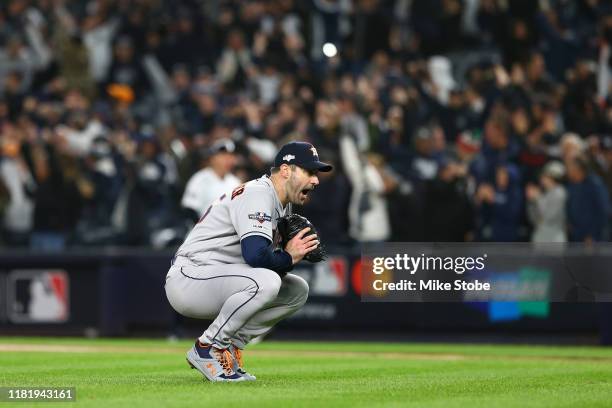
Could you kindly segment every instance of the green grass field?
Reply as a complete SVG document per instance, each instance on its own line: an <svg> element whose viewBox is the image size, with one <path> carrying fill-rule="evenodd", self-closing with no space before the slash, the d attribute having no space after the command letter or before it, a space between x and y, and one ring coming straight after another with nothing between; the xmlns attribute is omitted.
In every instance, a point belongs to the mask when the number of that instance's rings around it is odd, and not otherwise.
<svg viewBox="0 0 612 408"><path fill-rule="evenodd" d="M52 403L52 407L254 407L258 406L375 407L381 406L420 407L612 407L612 349L580 347L504 346L419 344L267 342L248 348L244 358L247 369L258 377L257 382L230 384L205 382L197 371L188 368L183 354L192 342L169 343L163 340L65 339L0 337L0 386L75 386L78 400L74 403ZM41 406L41 403L0 403L0 407Z"/></svg>

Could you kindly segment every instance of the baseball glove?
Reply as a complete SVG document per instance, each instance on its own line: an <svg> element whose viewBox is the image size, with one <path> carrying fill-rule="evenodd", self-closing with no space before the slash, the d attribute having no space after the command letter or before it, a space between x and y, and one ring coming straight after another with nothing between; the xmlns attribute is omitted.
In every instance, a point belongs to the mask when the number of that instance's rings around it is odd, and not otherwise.
<svg viewBox="0 0 612 408"><path fill-rule="evenodd" d="M312 223L306 218L297 214L290 214L279 219L278 222L277 227L281 237L281 242L282 248L285 248L288 242L303 229L309 226L310 230L304 235L306 236L318 233ZM313 250L304 256L304 260L314 263L324 260L326 256L325 249L320 242L319 245Z"/></svg>

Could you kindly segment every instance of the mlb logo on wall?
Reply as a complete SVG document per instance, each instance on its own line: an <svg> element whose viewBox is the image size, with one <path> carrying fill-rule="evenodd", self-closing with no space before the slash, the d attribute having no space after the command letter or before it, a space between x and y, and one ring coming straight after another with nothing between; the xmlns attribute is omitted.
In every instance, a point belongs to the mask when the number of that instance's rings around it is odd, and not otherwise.
<svg viewBox="0 0 612 408"><path fill-rule="evenodd" d="M316 296L343 296L346 294L348 285L348 272L347 261L345 257L330 256L329 258L322 262L312 265L301 265L293 270L293 273L301 277L307 281L310 288L309 294Z"/></svg>
<svg viewBox="0 0 612 408"><path fill-rule="evenodd" d="M9 320L16 323L59 323L67 321L69 317L69 281L67 273L62 270L34 269L36 270L12 270L8 276L7 283L7 312Z"/></svg>

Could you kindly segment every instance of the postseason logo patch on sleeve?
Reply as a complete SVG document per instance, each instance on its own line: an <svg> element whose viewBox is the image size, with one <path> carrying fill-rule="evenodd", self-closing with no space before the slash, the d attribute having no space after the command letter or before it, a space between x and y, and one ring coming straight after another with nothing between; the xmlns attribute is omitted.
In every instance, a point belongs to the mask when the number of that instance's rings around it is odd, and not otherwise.
<svg viewBox="0 0 612 408"><path fill-rule="evenodd" d="M248 219L257 221L261 224L267 221L271 223L271 216L263 212L258 212L248 215Z"/></svg>

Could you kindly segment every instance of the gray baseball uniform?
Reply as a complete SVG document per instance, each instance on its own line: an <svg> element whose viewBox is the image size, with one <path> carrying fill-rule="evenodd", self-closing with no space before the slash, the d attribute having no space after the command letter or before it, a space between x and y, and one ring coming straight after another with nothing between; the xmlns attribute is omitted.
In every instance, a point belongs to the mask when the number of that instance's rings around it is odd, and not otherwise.
<svg viewBox="0 0 612 408"><path fill-rule="evenodd" d="M308 293L308 285L302 278L288 273L282 280L276 272L263 268L254 268L245 263L241 250L241 239L253 235L260 235L274 242L277 220L291 211L291 203L283 208L270 179L264 176L236 188L232 193L221 197L210 206L177 251L175 259L167 275L165 288L168 300L174 309L184 316L205 319L215 319L200 338L203 343L212 344L219 348L226 348L231 343L242 349L253 338L266 333L279 321L295 312L305 303Z"/></svg>

